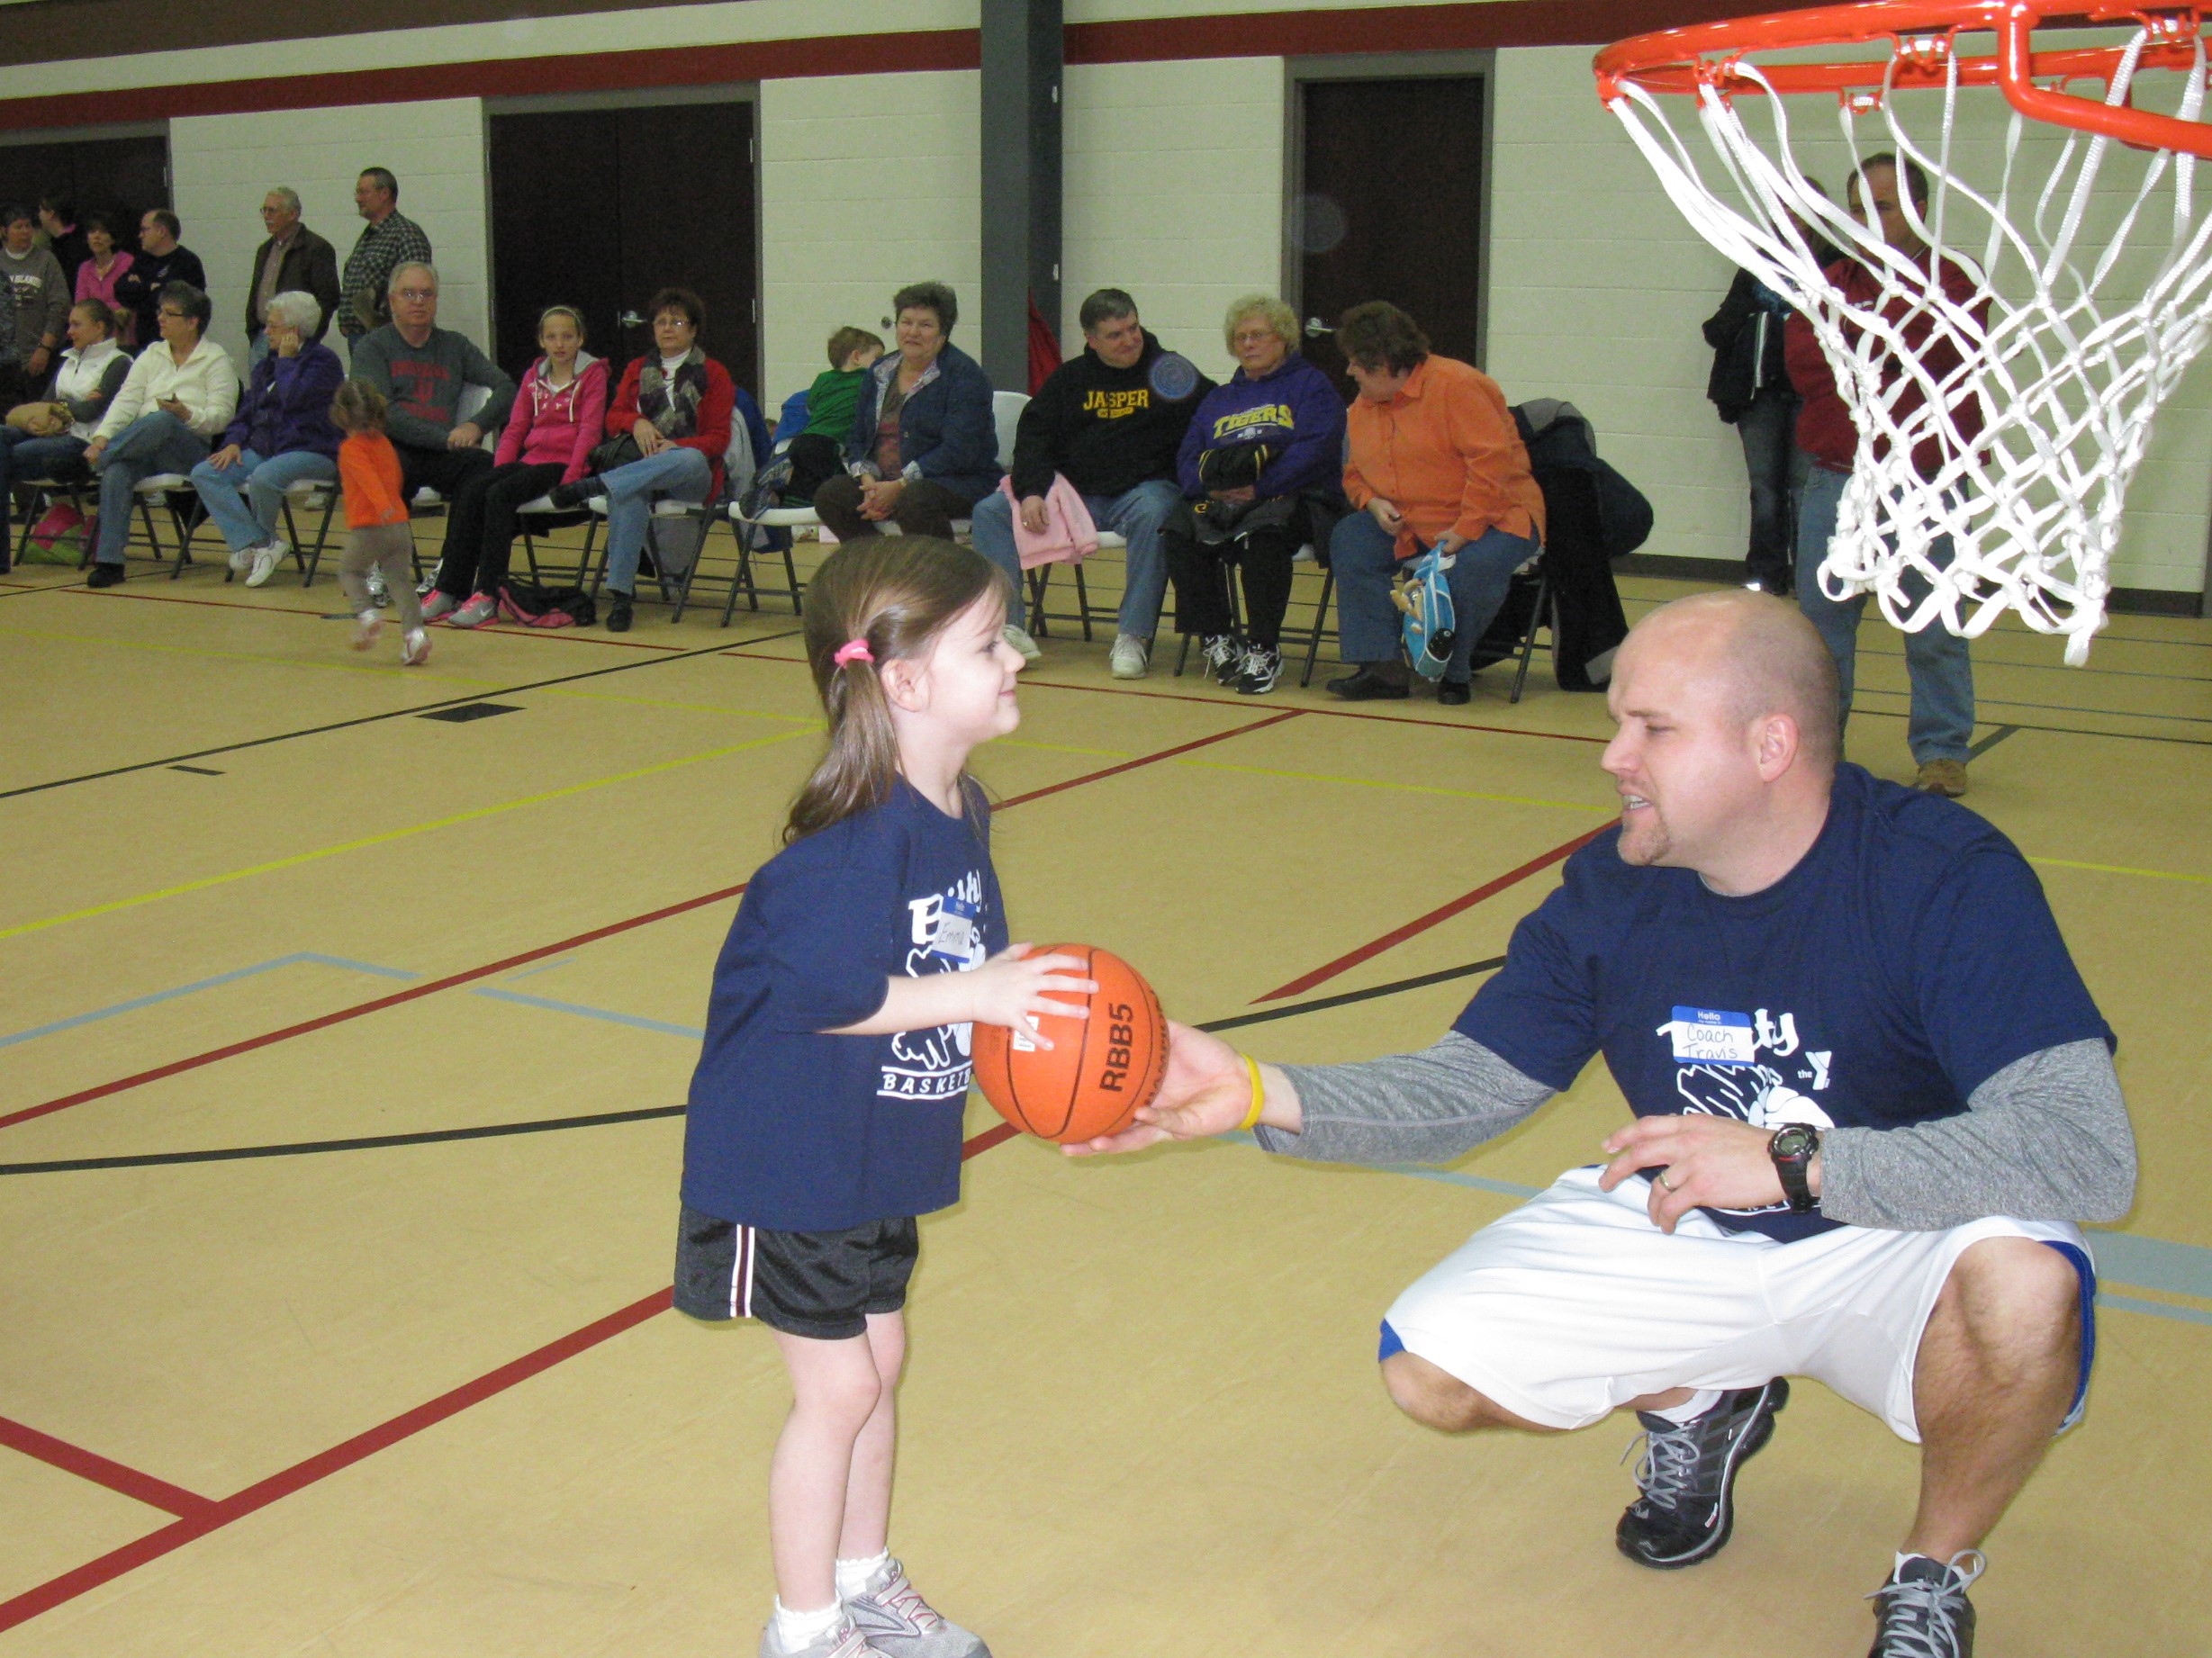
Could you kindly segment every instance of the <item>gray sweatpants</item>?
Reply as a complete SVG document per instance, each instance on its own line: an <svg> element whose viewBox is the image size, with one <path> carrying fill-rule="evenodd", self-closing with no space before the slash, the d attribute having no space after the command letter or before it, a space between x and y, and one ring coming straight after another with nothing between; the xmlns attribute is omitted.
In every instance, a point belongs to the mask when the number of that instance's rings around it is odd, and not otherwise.
<svg viewBox="0 0 2212 1658"><path fill-rule="evenodd" d="M386 588L396 605L403 629L413 630L423 626L421 608L415 589L412 536L409 524L402 523L350 528L340 562L339 579L349 606L356 613L373 608L366 576L372 567L381 570Z"/></svg>

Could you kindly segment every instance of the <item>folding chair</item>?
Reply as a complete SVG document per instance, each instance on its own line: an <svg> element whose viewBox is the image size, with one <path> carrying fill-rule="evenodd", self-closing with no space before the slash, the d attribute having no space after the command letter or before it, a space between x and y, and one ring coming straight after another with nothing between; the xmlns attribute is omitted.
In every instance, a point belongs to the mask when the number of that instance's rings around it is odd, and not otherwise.
<svg viewBox="0 0 2212 1658"><path fill-rule="evenodd" d="M286 541L294 560L302 572L302 588L311 586L328 543L331 522L340 497L337 482L302 479L286 487L281 507ZM320 519L311 550L302 553L293 509L295 500L304 511L312 512L320 509Z"/></svg>
<svg viewBox="0 0 2212 1658"><path fill-rule="evenodd" d="M23 511L9 563L10 569L22 564L38 523L66 497L83 515L85 491L93 487L89 482L70 482L50 478L16 480L11 487L30 491L33 505Z"/></svg>
<svg viewBox="0 0 2212 1658"><path fill-rule="evenodd" d="M644 554L651 558L665 599L669 593L673 548L664 534L666 526L680 523L697 530L687 561L675 577L671 623L680 622L704 554L708 536L717 519L727 519L727 509L750 483L755 469L746 420L733 413L730 437L723 455L723 489L697 503L665 498L655 500L648 518ZM595 598L605 578L609 546L601 545L589 587ZM733 599L741 582L749 580L743 537L739 538L738 569L730 578ZM609 509L606 496L594 497L589 504L596 520L604 518Z"/></svg>
<svg viewBox="0 0 2212 1658"><path fill-rule="evenodd" d="M156 563L163 562L163 548L151 506L156 496L161 498L178 537L171 575L172 581L181 576L184 569L194 562L190 550L192 539L200 523L206 521L204 512L194 516L200 503L188 475L167 473L151 474L133 487L134 501ZM190 505L180 508L174 498L178 492L192 497Z"/></svg>

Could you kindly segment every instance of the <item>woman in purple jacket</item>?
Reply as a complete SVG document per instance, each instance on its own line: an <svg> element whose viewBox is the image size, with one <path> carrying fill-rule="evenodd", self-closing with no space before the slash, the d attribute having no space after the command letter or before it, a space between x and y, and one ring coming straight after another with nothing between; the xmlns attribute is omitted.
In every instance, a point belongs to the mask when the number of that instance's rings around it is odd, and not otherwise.
<svg viewBox="0 0 2212 1658"><path fill-rule="evenodd" d="M279 292L269 302L266 332L270 354L256 365L221 446L191 472L192 483L229 545L231 569L247 572L247 586L262 586L288 549L275 531L287 488L303 481L336 482L336 456L342 435L329 419L331 401L347 375L335 352L311 338L321 319L321 303L310 293Z"/></svg>
<svg viewBox="0 0 2212 1658"><path fill-rule="evenodd" d="M1178 632L1201 635L1207 671L1244 695L1272 691L1281 671L1279 635L1291 590L1293 560L1298 548L1314 538L1311 509L1341 497L1346 415L1344 400L1324 374L1300 355L1296 318L1287 305L1265 294L1250 294L1232 302L1224 320L1224 338L1240 368L1200 403L1179 447L1177 468L1186 501L1160 529L1163 557L1177 594ZM1231 563L1241 563L1247 615L1243 637L1234 632L1227 583Z"/></svg>

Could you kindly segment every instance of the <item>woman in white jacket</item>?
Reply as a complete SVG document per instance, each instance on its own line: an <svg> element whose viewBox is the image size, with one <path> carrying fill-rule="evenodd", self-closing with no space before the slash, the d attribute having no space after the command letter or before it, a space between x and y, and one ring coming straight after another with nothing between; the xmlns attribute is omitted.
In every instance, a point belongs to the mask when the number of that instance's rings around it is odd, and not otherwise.
<svg viewBox="0 0 2212 1658"><path fill-rule="evenodd" d="M95 565L86 581L91 588L113 586L124 580L124 547L128 537L135 487L146 478L164 472L185 474L208 456L213 439L227 428L236 410L240 383L232 362L222 347L202 337L212 311L206 293L188 284L174 283L161 290L158 312L161 338L140 355L85 452L84 459L100 476L101 515Z"/></svg>
<svg viewBox="0 0 2212 1658"><path fill-rule="evenodd" d="M36 431L14 425L0 426L0 570L5 570L13 546L10 535L13 487L18 480L81 481L86 475L81 460L100 419L104 416L125 381L131 362L115 338L115 313L104 301L79 301L69 312L68 332L72 346L63 353L46 398L36 400L46 406L46 416Z"/></svg>

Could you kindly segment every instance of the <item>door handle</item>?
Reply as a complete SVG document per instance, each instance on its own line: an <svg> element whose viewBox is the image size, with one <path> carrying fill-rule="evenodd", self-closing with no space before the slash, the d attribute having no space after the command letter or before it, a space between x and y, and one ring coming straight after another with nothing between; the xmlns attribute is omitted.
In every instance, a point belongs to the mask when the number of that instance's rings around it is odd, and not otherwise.
<svg viewBox="0 0 2212 1658"><path fill-rule="evenodd" d="M1304 327L1305 336L1310 338L1324 337L1333 334L1334 329L1324 324L1319 317L1309 317L1305 321Z"/></svg>
<svg viewBox="0 0 2212 1658"><path fill-rule="evenodd" d="M633 328L645 326L645 319L634 311L625 311L618 316L618 322L621 327Z"/></svg>

